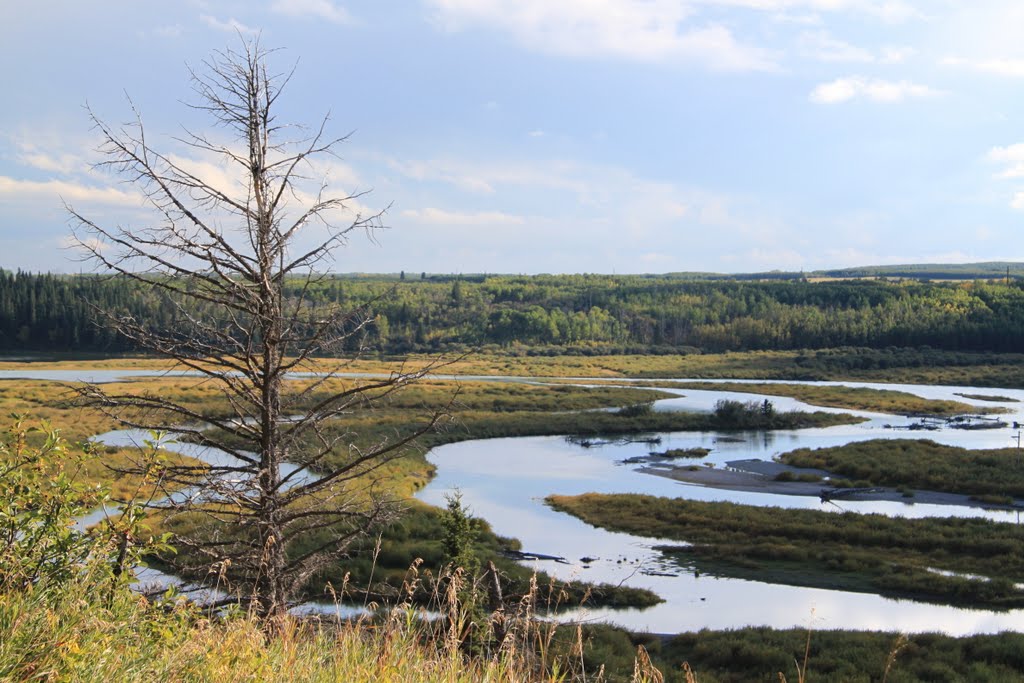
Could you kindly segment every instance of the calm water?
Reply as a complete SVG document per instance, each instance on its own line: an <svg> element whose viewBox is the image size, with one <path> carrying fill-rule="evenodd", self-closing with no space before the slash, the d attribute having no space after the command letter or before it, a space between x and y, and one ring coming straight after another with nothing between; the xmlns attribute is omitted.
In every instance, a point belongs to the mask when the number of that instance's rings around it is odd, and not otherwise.
<svg viewBox="0 0 1024 683"><path fill-rule="evenodd" d="M940 630L955 635L1024 629L1024 611L998 612L953 608L840 591L781 586L753 581L697 576L689 569L668 565L652 547L661 540L599 530L543 504L548 494L611 493L637 493L749 504L836 510L835 506L822 506L817 498L728 491L685 484L638 472L635 467L618 464L625 458L644 455L652 448L645 444L618 444L585 448L558 437L530 437L457 443L435 449L429 457L438 468L437 476L418 496L428 503L443 504L445 494L458 487L473 513L488 520L499 534L518 537L527 551L562 556L571 563L536 562L534 566L563 578L618 583L655 590L667 602L646 610L594 610L574 612L570 616L606 620L631 628L662 632L761 625L783 628L794 627L880 629L911 632ZM875 438L913 438L923 435L884 428L912 422L896 416L839 410L869 417L866 423L810 430L719 434L714 432L660 434L662 441L656 449L702 447L713 449L707 460L721 466L729 460L770 457L795 448L828 446ZM914 517L960 515L983 516L1006 523L1017 523L1018 513L985 511L966 507L879 502L841 502L845 510ZM1007 447L1015 433L1008 428L988 431L941 430L922 434L934 441L973 448ZM684 397L659 401L658 410L710 410L718 399L763 400L763 396L742 393L686 390ZM930 398L951 398L981 406L995 404L954 397L954 392L1004 395L1022 400L1024 392L963 387L928 387L861 384L857 386L899 389ZM793 399L772 397L778 410L813 409ZM1002 419L1024 421L1021 404L1005 404L1015 411ZM580 561L582 557L599 558L587 565ZM658 577L647 572L676 574Z"/></svg>
<svg viewBox="0 0 1024 683"><path fill-rule="evenodd" d="M417 495L426 502L443 506L445 495L457 488L474 514L488 520L498 534L520 538L525 550L564 557L568 563L536 562L535 567L563 578L618 583L652 589L667 601L646 610L582 610L569 616L609 621L634 629L662 632L747 626L879 629L913 632L940 630L954 635L1024 629L1024 610L997 612L936 606L863 594L775 585L753 581L696 576L690 568L670 565L652 548L659 540L596 529L543 505L548 494L609 493L644 493L701 500L724 500L759 505L837 510L834 506L821 506L817 498L728 491L685 484L635 471L637 467L619 464L623 459L648 453L647 444L611 444L587 449L559 437L526 437L463 442L434 449L428 456L438 469L436 478ZM982 431L942 430L930 432L910 432L887 429L885 425L906 425L912 421L899 416L836 410L865 416L866 423L808 430L719 434L715 432L659 434L663 442L656 449L701 447L713 449L705 461L721 466L730 460L771 457L795 448L828 446L875 438L928 438L938 442L972 448L994 448L1014 445L1016 432L1009 428ZM906 391L927 398L956 400L979 406L1005 406L1014 411L1001 419L1024 422L1024 403L1000 404L963 399L954 393L998 394L1024 401L1024 391L986 388L816 382ZM981 515L1004 523L1018 523L1018 514L952 506L842 501L844 510L906 516ZM765 396L743 393L740 381L735 392L689 390L681 378L676 398L657 401L657 410L709 410L722 398L762 401ZM5 371L0 377L101 382L154 375L147 371ZM120 445L141 441L139 432L120 431L98 436L99 441ZM212 462L224 456L187 443L174 449ZM771 397L778 410L816 409L786 397ZM532 379L498 378L502 381L537 381ZM580 558L597 558L584 565ZM145 578L168 578L153 574Z"/></svg>

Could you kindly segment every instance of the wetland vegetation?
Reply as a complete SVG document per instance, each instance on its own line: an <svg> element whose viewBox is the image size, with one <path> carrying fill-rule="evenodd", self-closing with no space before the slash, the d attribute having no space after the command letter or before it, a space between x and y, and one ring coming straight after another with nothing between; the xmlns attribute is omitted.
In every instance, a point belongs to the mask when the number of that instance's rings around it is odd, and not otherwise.
<svg viewBox="0 0 1024 683"><path fill-rule="evenodd" d="M1024 592L1018 586L1024 579L1024 535L1018 526L971 518L902 519L873 514L841 513L662 498L633 494L586 494L578 496L549 496L546 501L555 509L573 514L589 524L611 530L682 542L685 546L662 546L661 551L676 561L681 570L805 586L833 588L960 605L1005 609L1024 606Z"/></svg>
<svg viewBox="0 0 1024 683"><path fill-rule="evenodd" d="M604 626L585 627L584 661L594 666L604 663L612 681L629 681L632 673L637 646L642 646L667 683L689 683L682 664L686 663L701 683L730 683L798 681L806 665L806 680L826 683L940 681L969 681L973 683L998 683L1019 680L1024 669L1024 634L1008 633L955 638L934 633L904 635L890 632L868 632L816 629L812 615L808 615L809 629L786 629L750 628L720 631L704 630L665 637L651 634L632 634ZM568 651L567 635L562 633L561 646Z"/></svg>
<svg viewBox="0 0 1024 683"><path fill-rule="evenodd" d="M761 406L741 407L729 415L658 412L650 410L646 401L670 394L635 388L427 380L389 397L370 414L356 415L327 429L355 433L354 447L388 438L400 438L418 427L415 418L421 407L458 395L452 411L456 418L424 437L417 451L387 463L374 473L393 500L407 499L432 477L432 467L423 456L429 447L461 440L514 436L568 434L591 437L661 431L696 430L716 428L750 428L752 422L786 428L840 424L854 419L830 413L764 413ZM408 506L400 520L373 539L361 541L349 559L330 566L305 589L309 597L322 597L324 585L346 586L345 590L382 599L397 597L409 567L419 560L435 574L440 570L441 519L438 510L416 503ZM117 426L104 412L77 404L66 385L22 379L0 382L0 407L13 411L28 411L56 422L74 425L66 436L83 441ZM202 379L187 377L154 377L111 385L113 390L157 393L175 399L206 415L227 415L224 397ZM138 492L140 483L120 473L120 468L138 457L132 450L100 447L103 457L85 464L84 479L113 486L112 499L123 500ZM659 599L648 591L612 586L558 585L562 605L578 604L585 596L592 605L648 606ZM498 539L484 523L475 553L496 562L508 580L510 597L526 593L532 573L502 555L502 551L518 548L514 539ZM154 533L170 532L182 538L199 537L212 532L186 514L165 520L158 516L151 520ZM202 559L181 546L176 553L162 556L157 563L198 578L204 572ZM321 391L335 391L343 380L334 380ZM416 598L429 599L429 590ZM551 584L541 576L541 587Z"/></svg>
<svg viewBox="0 0 1024 683"><path fill-rule="evenodd" d="M791 466L823 469L840 476L871 486L901 487L996 498L1004 502L1024 497L1024 456L1018 448L974 450L940 444L927 440L893 439L878 439L822 449L800 449L779 455L779 461Z"/></svg>
<svg viewBox="0 0 1024 683"><path fill-rule="evenodd" d="M732 391L790 397L811 405L902 415L948 417L969 413L996 413L1003 411L999 408L981 408L957 401L928 399L903 391L858 387L776 383L747 383L739 384L724 382L687 382L683 388L723 391Z"/></svg>

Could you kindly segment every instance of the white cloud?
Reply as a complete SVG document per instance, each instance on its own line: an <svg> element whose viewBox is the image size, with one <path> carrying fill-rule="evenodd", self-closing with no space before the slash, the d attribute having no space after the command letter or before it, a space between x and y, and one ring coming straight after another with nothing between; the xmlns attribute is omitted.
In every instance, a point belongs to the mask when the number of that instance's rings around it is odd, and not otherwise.
<svg viewBox="0 0 1024 683"><path fill-rule="evenodd" d="M257 35L259 31L240 22L233 18L223 21L211 15L203 14L199 18L205 25L216 30L234 34L251 35Z"/></svg>
<svg viewBox="0 0 1024 683"><path fill-rule="evenodd" d="M905 47L888 47L882 48L879 56L878 61L885 64L896 64L904 62L907 58L916 53L915 48Z"/></svg>
<svg viewBox="0 0 1024 683"><path fill-rule="evenodd" d="M537 130L532 130L527 133L528 137L538 138L546 136L544 130L535 129Z"/></svg>
<svg viewBox="0 0 1024 683"><path fill-rule="evenodd" d="M1024 59L1013 59L1005 58L995 59L973 60L957 57L949 57L942 60L941 64L947 66L960 67L992 75L1019 78L1024 78Z"/></svg>
<svg viewBox="0 0 1024 683"><path fill-rule="evenodd" d="M40 149L31 143L21 141L17 143L18 149L16 160L21 164L39 170L51 173L68 174L87 171L89 169L88 165L81 156L65 152L54 154Z"/></svg>
<svg viewBox="0 0 1024 683"><path fill-rule="evenodd" d="M58 243L62 249L69 249L83 252L83 256L87 252L94 252L101 253L110 250L110 244L104 242L98 238L88 238L81 240L73 235L68 235L61 237Z"/></svg>
<svg viewBox="0 0 1024 683"><path fill-rule="evenodd" d="M899 23L923 16L912 4L903 0L694 0L701 5L737 7L742 8L775 12L809 11L814 12L854 12L866 14L890 23Z"/></svg>
<svg viewBox="0 0 1024 683"><path fill-rule="evenodd" d="M272 11L282 14L295 17L314 17L338 24L352 24L352 18L349 12L344 8L328 0L275 0L270 7Z"/></svg>
<svg viewBox="0 0 1024 683"><path fill-rule="evenodd" d="M234 171L229 166L229 162L215 154L211 152L207 152L199 157L188 157L175 154L168 154L167 159L176 166L197 178L205 184L229 195L244 195L245 187L245 176Z"/></svg>
<svg viewBox="0 0 1024 683"><path fill-rule="evenodd" d="M663 271L671 268L678 260L676 255L659 252L648 252L639 255L639 261L647 266L655 267Z"/></svg>
<svg viewBox="0 0 1024 683"><path fill-rule="evenodd" d="M768 70L776 67L768 51L739 43L728 28L717 24L697 26L686 25L691 13L689 7L675 0L558 0L426 0L434 9L434 20L439 27L452 32L482 27L510 33L518 42L529 49L549 54L579 58L610 57L646 62L695 62L718 70L733 71Z"/></svg>
<svg viewBox="0 0 1024 683"><path fill-rule="evenodd" d="M798 13L780 12L772 16L773 21L780 24L788 24L806 26L822 26L823 20L819 14L813 13Z"/></svg>
<svg viewBox="0 0 1024 683"><path fill-rule="evenodd" d="M893 64L903 62L915 50L907 47L885 47L876 52L857 46L835 38L825 30L803 32L799 38L798 43L798 51L802 56L822 62L845 63L874 63Z"/></svg>
<svg viewBox="0 0 1024 683"><path fill-rule="evenodd" d="M988 159L995 162L1024 162L1024 143L1018 143L1002 147L995 147L990 150L988 154Z"/></svg>
<svg viewBox="0 0 1024 683"><path fill-rule="evenodd" d="M153 32L159 36L167 38L174 38L179 37L183 31L182 25L178 24L167 25L156 28Z"/></svg>
<svg viewBox="0 0 1024 683"><path fill-rule="evenodd" d="M1004 166L1003 170L996 174L996 178L1006 180L1024 178L1024 142L1005 146L991 148L987 155L987 161ZM1024 191L1015 191L1010 201L1010 207L1017 210L1024 210Z"/></svg>
<svg viewBox="0 0 1024 683"><path fill-rule="evenodd" d="M740 261L745 263L760 264L760 269L769 270L785 270L794 271L802 269L807 265L808 258L802 253L793 249L771 247L765 248L761 247L745 251L740 256Z"/></svg>
<svg viewBox="0 0 1024 683"><path fill-rule="evenodd" d="M59 180L33 181L0 176L0 196L10 201L17 200L51 200L55 202L60 200L133 206L141 206L141 196L111 187L91 186L75 182Z"/></svg>
<svg viewBox="0 0 1024 683"><path fill-rule="evenodd" d="M809 96L810 101L821 104L835 104L861 98L880 103L894 103L913 98L935 97L943 93L930 87L904 80L900 81L890 81L853 76L839 79L818 85Z"/></svg>
<svg viewBox="0 0 1024 683"><path fill-rule="evenodd" d="M987 155L987 159L993 163L1002 164L1005 168L995 177L1006 179L1024 177L1024 143L1018 143L1009 146L992 148Z"/></svg>
<svg viewBox="0 0 1024 683"><path fill-rule="evenodd" d="M766 226L763 210L752 209L725 195L638 176L628 169L562 160L542 160L532 163L509 160L482 162L449 159L443 162L405 162L395 166L422 171L416 181L450 183L452 178L471 177L490 188L493 195L505 205L524 207L524 215L530 215L528 226L553 226L545 236L562 244L629 244L631 248L661 252L669 242L675 244L692 228L695 236L721 238L728 235L753 243L770 242L778 236ZM451 213L479 218L485 215L470 210ZM431 215L421 211L402 215L424 219ZM427 196L433 196L444 190L425 188ZM497 221L501 216L489 216ZM459 202L457 197L448 202Z"/></svg>
<svg viewBox="0 0 1024 683"><path fill-rule="evenodd" d="M475 226L520 225L525 222L523 217L496 211L470 212L451 211L434 207L426 207L421 209L413 209L401 211L401 216L418 222L434 225L453 226Z"/></svg>
<svg viewBox="0 0 1024 683"><path fill-rule="evenodd" d="M391 159L387 163L394 170L414 180L423 181L443 182L474 193L490 194L494 192L493 186L485 180L481 179L474 169L467 169L464 164L459 164L441 160L419 161L402 161Z"/></svg>
<svg viewBox="0 0 1024 683"><path fill-rule="evenodd" d="M875 61L875 57L870 51L850 44L832 37L828 32L823 31L805 32L799 37L799 50L804 56L824 62L856 62L867 63Z"/></svg>

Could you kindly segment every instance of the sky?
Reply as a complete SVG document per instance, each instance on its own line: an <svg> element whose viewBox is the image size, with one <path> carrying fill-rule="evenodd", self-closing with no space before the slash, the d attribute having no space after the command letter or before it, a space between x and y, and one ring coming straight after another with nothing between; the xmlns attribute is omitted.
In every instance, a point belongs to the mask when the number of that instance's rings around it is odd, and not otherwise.
<svg viewBox="0 0 1024 683"><path fill-rule="evenodd" d="M334 157L312 168L310 181L341 195L356 194L351 213L384 211L385 230L354 236L328 267L334 272L527 273L620 273L797 271L884 264L1024 259L1024 4L1018 0L194 0L159 2L132 0L0 2L3 104L0 108L0 269L84 273L94 268L70 247L66 203L102 225L144 226L153 221L130 182L94 165L102 159L86 105L102 120L119 125L139 110L151 145L231 186L225 167L178 142L184 128L225 135L195 110L189 75L217 50L235 49L258 36L277 72L296 70L278 104L279 120L314 126L329 113L328 131L347 138Z"/></svg>

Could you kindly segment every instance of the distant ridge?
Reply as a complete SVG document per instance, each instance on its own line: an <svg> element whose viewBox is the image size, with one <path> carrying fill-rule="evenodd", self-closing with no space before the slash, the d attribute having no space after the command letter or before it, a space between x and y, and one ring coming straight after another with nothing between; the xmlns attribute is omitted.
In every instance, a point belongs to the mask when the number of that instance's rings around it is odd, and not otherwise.
<svg viewBox="0 0 1024 683"><path fill-rule="evenodd" d="M668 273L666 277L697 280L778 280L827 279L892 278L924 280L988 280L1005 278L1024 279L1024 263L1014 262L993 261L961 264L908 264L865 266L803 272L774 270L765 272L724 274L701 272L686 272Z"/></svg>
<svg viewBox="0 0 1024 683"><path fill-rule="evenodd" d="M995 261L960 264L917 264L859 267L824 271L820 271L822 277L897 277L917 279L994 279L1008 276L1014 278L1024 277L1024 263Z"/></svg>

